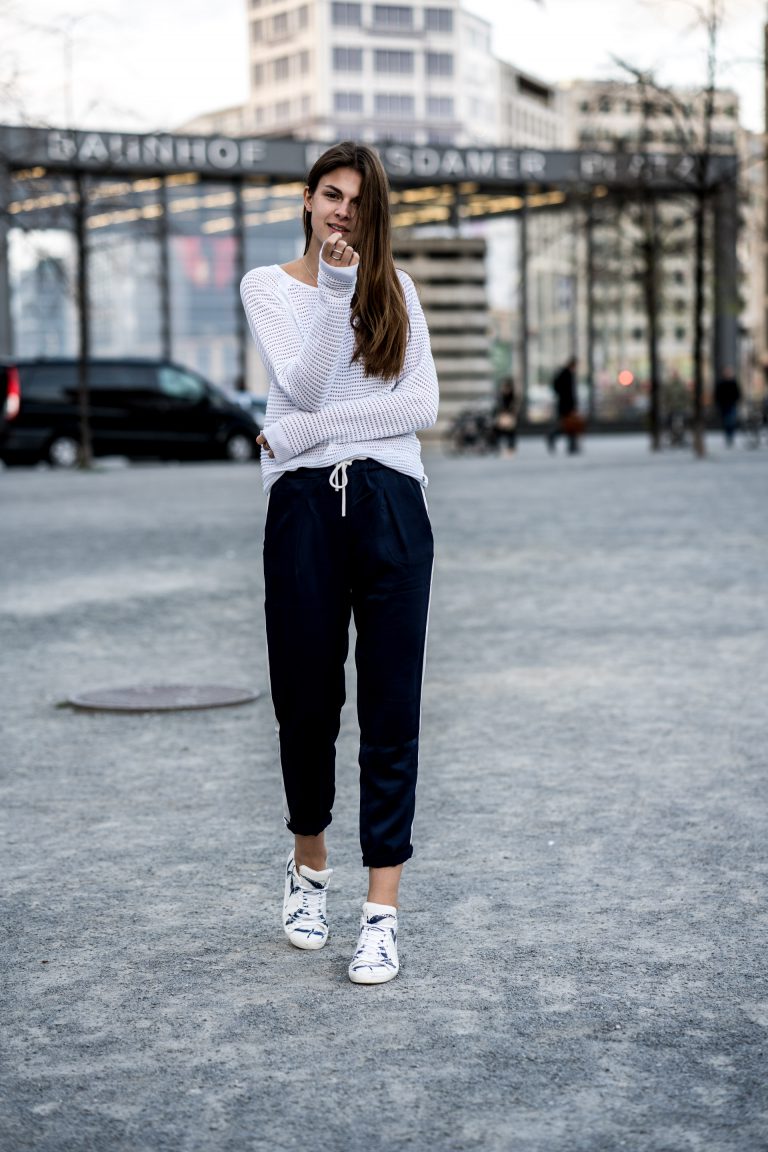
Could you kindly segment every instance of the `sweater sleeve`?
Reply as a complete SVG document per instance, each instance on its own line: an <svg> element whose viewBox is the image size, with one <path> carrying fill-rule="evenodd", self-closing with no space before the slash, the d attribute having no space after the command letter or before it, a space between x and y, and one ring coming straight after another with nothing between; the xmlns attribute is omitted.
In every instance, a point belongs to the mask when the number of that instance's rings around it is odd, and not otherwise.
<svg viewBox="0 0 768 1152"><path fill-rule="evenodd" d="M318 276L318 305L310 329L303 335L293 320L289 305L274 285L266 283L262 269L255 269L247 273L240 284L241 296L251 332L261 357L270 376L297 408L311 412L322 407L337 373L345 328L349 323L351 301L357 277L356 268L333 268L321 260Z"/></svg>
<svg viewBox="0 0 768 1152"><path fill-rule="evenodd" d="M264 430L277 462L282 463L324 441L333 440L341 443L382 439L431 427L437 421L438 383L430 346L427 325L414 287L409 278L403 278L410 324L409 336L403 370L399 378L388 388L380 389L365 396L326 405L316 411L301 411L290 413Z"/></svg>

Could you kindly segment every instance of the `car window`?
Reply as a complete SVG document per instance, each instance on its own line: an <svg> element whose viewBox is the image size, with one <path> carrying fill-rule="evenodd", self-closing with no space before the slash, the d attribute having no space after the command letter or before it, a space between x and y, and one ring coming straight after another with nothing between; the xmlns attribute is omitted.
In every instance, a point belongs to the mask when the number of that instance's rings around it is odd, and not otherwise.
<svg viewBox="0 0 768 1152"><path fill-rule="evenodd" d="M65 400L71 401L76 395L78 386L77 369L75 365L58 364L22 365L19 370L22 396L42 402L61 402Z"/></svg>
<svg viewBox="0 0 768 1152"><path fill-rule="evenodd" d="M96 362L89 365L88 379L90 387L94 389L124 390L128 391L145 390L152 385L151 368L143 365L111 363L103 364Z"/></svg>
<svg viewBox="0 0 768 1152"><path fill-rule="evenodd" d="M76 396L79 386L79 366L75 363L40 363L20 366L21 394L28 398L46 402L69 400ZM101 363L96 361L88 363L87 376L88 387L92 390L129 391L145 390L153 385L152 368L146 365L111 363Z"/></svg>
<svg viewBox="0 0 768 1152"><path fill-rule="evenodd" d="M164 366L159 369L158 376L160 391L165 395L172 398L190 403L199 402L206 394L206 389L201 380L189 373L173 367Z"/></svg>

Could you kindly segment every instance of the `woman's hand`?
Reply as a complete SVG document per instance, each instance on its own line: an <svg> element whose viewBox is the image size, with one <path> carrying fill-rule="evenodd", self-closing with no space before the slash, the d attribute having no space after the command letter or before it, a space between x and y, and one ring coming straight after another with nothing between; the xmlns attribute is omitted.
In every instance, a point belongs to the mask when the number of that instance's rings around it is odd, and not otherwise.
<svg viewBox="0 0 768 1152"><path fill-rule="evenodd" d="M262 432L257 436L256 441L261 447L262 451L266 452L270 458L274 459L274 453L271 449L266 438Z"/></svg>
<svg viewBox="0 0 768 1152"><path fill-rule="evenodd" d="M322 246L320 256L326 263L343 267L355 267L359 262L359 256L352 246L345 241L341 233L337 232L331 235Z"/></svg>

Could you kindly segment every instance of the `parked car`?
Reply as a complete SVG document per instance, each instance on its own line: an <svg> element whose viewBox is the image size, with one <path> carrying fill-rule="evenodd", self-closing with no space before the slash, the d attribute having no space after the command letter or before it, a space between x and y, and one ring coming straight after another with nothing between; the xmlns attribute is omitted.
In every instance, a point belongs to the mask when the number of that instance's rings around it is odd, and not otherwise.
<svg viewBox="0 0 768 1152"><path fill-rule="evenodd" d="M247 411L248 411L262 430L266 416L267 397L246 391L235 391L230 394L233 399Z"/></svg>
<svg viewBox="0 0 768 1152"><path fill-rule="evenodd" d="M189 369L167 361L136 359L94 359L88 363L89 406L93 452L95 456L120 455L131 458L252 460L259 455L259 425L248 411L228 397L226 393ZM34 464L43 460L60 467L72 467L78 462L80 434L77 361L72 359L9 360L0 364L0 458L8 465Z"/></svg>

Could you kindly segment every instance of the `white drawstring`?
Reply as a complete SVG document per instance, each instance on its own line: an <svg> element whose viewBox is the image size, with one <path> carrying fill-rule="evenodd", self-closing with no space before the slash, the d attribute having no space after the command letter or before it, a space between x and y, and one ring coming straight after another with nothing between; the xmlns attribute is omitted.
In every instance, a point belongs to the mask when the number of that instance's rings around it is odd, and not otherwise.
<svg viewBox="0 0 768 1152"><path fill-rule="evenodd" d="M363 459L366 457L354 457L338 462L335 466L329 478L329 482L332 488L336 491L341 491L342 497L342 517L346 517L346 489L348 482L347 469L352 462L357 459Z"/></svg>

